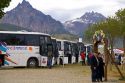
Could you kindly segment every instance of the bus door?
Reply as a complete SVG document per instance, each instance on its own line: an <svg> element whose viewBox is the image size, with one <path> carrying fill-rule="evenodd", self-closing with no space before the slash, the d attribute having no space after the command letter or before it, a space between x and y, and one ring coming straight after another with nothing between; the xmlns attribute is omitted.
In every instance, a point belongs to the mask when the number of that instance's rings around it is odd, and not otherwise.
<svg viewBox="0 0 125 83"><path fill-rule="evenodd" d="M45 38L46 37L42 36L40 38L40 56L41 54L40 61L40 66L47 66L47 55L48 57L47 52L47 46L45 42Z"/></svg>
<svg viewBox="0 0 125 83"><path fill-rule="evenodd" d="M71 48L71 43L69 42L64 42L64 53L67 58L68 56L68 63L72 63L72 59Z"/></svg>
<svg viewBox="0 0 125 83"><path fill-rule="evenodd" d="M76 64L78 61L79 56L79 52L78 47L76 43L74 43L73 47L74 47L75 59Z"/></svg>
<svg viewBox="0 0 125 83"><path fill-rule="evenodd" d="M53 51L53 57L54 61L53 59L53 64L57 64L57 60L59 55L58 50L57 43L56 39L52 39Z"/></svg>

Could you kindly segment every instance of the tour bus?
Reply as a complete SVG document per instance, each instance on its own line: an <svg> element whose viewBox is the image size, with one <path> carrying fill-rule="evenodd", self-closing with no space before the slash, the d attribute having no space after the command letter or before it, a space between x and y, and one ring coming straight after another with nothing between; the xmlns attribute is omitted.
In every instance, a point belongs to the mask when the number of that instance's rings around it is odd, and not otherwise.
<svg viewBox="0 0 125 83"><path fill-rule="evenodd" d="M57 43L59 52L59 57L58 64L66 64L71 63L72 58L71 49L71 43L67 40L65 40L57 39Z"/></svg>
<svg viewBox="0 0 125 83"><path fill-rule="evenodd" d="M39 66L47 66L47 60L48 54L52 53L52 48L53 50L52 46L51 37L49 34L34 32L26 32L16 31L18 32L10 31L0 31L0 61L2 62L0 62L2 66L10 66L14 67L19 66L36 67Z"/></svg>
<svg viewBox="0 0 125 83"><path fill-rule="evenodd" d="M52 39L53 53L53 61L55 62L52 62L54 65L57 64L58 57L59 55L57 43L56 38L52 38L54 37L50 38Z"/></svg>
<svg viewBox="0 0 125 83"><path fill-rule="evenodd" d="M66 40L57 39L57 43L59 52L59 63L63 63L64 60L64 64L72 63L76 63L81 61L81 55L80 57L81 52L85 51L85 47L83 42L78 42Z"/></svg>

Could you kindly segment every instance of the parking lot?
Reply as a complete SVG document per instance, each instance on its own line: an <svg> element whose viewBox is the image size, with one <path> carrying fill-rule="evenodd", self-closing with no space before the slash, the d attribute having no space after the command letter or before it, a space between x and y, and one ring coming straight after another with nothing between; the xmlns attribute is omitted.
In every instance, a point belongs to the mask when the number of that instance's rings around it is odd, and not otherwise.
<svg viewBox="0 0 125 83"><path fill-rule="evenodd" d="M36 69L29 68L31 69L25 68L14 68L0 69L0 83L91 83L91 78L90 67L88 66L81 66L80 64L77 64L73 65L67 65L63 67L62 65L60 66L56 66L51 69L45 68L34 68ZM111 77L110 77L108 81L110 83L121 83L117 78Z"/></svg>

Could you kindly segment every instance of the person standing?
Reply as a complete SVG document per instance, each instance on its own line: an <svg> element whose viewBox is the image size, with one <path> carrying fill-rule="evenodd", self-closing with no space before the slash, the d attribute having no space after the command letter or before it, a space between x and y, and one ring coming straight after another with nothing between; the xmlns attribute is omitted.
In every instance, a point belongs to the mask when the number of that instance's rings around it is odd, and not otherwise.
<svg viewBox="0 0 125 83"><path fill-rule="evenodd" d="M2 65L2 60L0 58L0 68Z"/></svg>
<svg viewBox="0 0 125 83"><path fill-rule="evenodd" d="M122 54L121 61L121 69L124 70L125 68L125 56L123 55Z"/></svg>
<svg viewBox="0 0 125 83"><path fill-rule="evenodd" d="M102 56L102 54L98 53L98 58L99 64L97 68L97 73L98 77L97 75L97 80L102 82L102 78L104 77L104 64Z"/></svg>
<svg viewBox="0 0 125 83"><path fill-rule="evenodd" d="M90 52L87 57L88 66L89 64L90 66L91 60L91 58L93 54Z"/></svg>
<svg viewBox="0 0 125 83"><path fill-rule="evenodd" d="M48 49L47 47L48 51L48 57L47 64L49 69L53 68L52 67L52 63L53 55L52 45L50 44L48 44Z"/></svg>
<svg viewBox="0 0 125 83"><path fill-rule="evenodd" d="M85 63L85 52L81 52L80 57L81 55L82 63L82 67Z"/></svg>
<svg viewBox="0 0 125 83"><path fill-rule="evenodd" d="M119 54L118 57L118 65L121 65L121 54Z"/></svg>
<svg viewBox="0 0 125 83"><path fill-rule="evenodd" d="M98 58L98 54L96 53L94 53L90 60L91 60L91 65L90 63L91 67L91 74L92 72L91 76L92 82L96 82L97 80L97 68L99 64Z"/></svg>
<svg viewBox="0 0 125 83"><path fill-rule="evenodd" d="M48 57L47 64L49 69L53 68L52 67L52 55L49 54Z"/></svg>

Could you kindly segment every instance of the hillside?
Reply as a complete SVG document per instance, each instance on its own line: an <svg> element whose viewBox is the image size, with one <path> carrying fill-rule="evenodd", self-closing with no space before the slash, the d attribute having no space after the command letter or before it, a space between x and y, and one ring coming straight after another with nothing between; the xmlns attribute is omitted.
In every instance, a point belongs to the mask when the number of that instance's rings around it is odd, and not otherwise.
<svg viewBox="0 0 125 83"><path fill-rule="evenodd" d="M23 2L18 4L17 7L16 7L10 11L6 12L5 16L0 20L0 23L5 23L15 25L21 27L25 27L23 28L28 29L32 31L41 32L51 34L64 34L69 32L65 30L63 24L61 22L54 19L49 15L46 15L40 11L33 8L30 4L30 3L24 0L23 1Z"/></svg>
<svg viewBox="0 0 125 83"><path fill-rule="evenodd" d="M32 31L28 29L27 29L17 26L10 24L0 24L0 31L22 31L20 30Z"/></svg>

